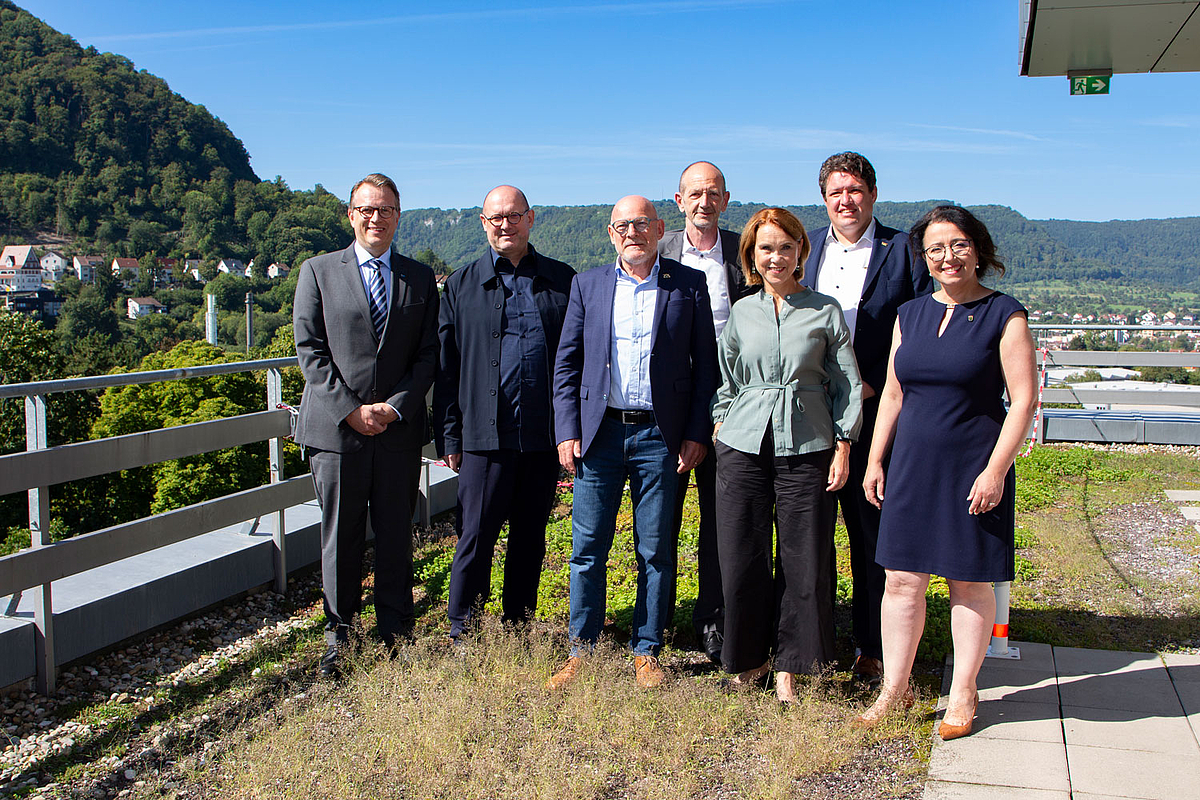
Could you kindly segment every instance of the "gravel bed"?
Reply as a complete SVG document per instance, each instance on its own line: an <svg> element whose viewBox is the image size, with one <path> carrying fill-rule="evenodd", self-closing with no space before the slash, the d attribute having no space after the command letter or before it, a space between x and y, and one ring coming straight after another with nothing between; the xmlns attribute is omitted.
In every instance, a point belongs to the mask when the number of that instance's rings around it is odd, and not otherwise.
<svg viewBox="0 0 1200 800"><path fill-rule="evenodd" d="M131 642L126 646L60 671L57 692L47 698L28 688L0 696L0 728L4 733L0 755L0 798L22 793L31 798L126 796L130 785L139 785L148 764L157 763L164 748L188 732L205 726L210 721L205 713L142 730L136 718L161 706L163 690L209 675L226 662L237 663L262 644L282 638L294 630L312 625L321 605L291 611L291 603L275 593L263 591ZM109 756L90 763L103 774L89 776L83 789L47 783L39 770L48 759L70 755L79 743L96 738L119 721L129 719L140 749L129 748L123 757ZM83 722L78 719L81 705L105 704L127 708ZM317 576L309 575L292 581L288 590L295 596L309 596L319 584Z"/></svg>

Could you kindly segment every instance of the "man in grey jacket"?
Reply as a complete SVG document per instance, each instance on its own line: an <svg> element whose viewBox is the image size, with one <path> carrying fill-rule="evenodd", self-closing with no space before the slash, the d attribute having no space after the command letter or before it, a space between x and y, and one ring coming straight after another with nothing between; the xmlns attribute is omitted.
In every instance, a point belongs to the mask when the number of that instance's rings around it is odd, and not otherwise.
<svg viewBox="0 0 1200 800"><path fill-rule="evenodd" d="M437 357L438 292L431 269L399 254L391 247L401 214L397 188L389 177L372 173L353 186L347 211L356 239L347 249L311 258L302 265L294 299L294 334L298 360L306 381L294 440L310 449L310 464L321 512L322 573L327 648L319 669L323 676L336 677L353 616L361 610L361 570L368 512L375 537L375 602L379 635L388 647L410 632L413 624L411 523L417 491L421 447L428 441L425 397L433 381Z"/></svg>

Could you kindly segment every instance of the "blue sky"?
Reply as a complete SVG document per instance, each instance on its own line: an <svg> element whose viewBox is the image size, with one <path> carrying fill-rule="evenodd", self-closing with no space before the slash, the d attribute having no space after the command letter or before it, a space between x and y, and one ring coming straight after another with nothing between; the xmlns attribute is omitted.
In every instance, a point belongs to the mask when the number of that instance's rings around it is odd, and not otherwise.
<svg viewBox="0 0 1200 800"><path fill-rule="evenodd" d="M849 148L863 152L877 168L881 200L947 199L1008 205L1029 216L1098 220L1200 215L1200 74L1116 75L1110 96L1070 97L1066 78L1019 77L1017 0L743 2L739 0L669 0L642 2L354 3L251 1L17 0L18 4L83 44L122 54L221 118L244 143L260 178L282 177L297 190L321 184L343 198L355 178L378 169L398 180L404 207L474 207L495 183L516 183L535 204L610 203L627 193L669 198L684 164L711 159L725 171L734 200L786 204L819 203L815 174L826 155Z"/></svg>

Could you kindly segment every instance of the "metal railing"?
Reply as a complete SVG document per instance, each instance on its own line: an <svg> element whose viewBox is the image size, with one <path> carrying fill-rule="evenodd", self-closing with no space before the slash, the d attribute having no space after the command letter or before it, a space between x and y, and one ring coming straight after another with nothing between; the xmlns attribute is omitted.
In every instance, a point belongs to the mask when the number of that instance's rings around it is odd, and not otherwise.
<svg viewBox="0 0 1200 800"><path fill-rule="evenodd" d="M1150 406L1180 406L1200 412L1200 391L1164 388L1153 391L1136 391L1088 386L1066 383L1054 386L1044 385L1042 389L1042 403L1106 405L1117 403ZM1172 367L1193 368L1200 367L1200 352L1124 351L1054 350L1038 350L1037 359L1038 367L1078 367L1082 368L1113 367L1136 369L1143 367ZM1200 326L1168 325L1116 325L1063 323L1059 324L1030 324L1033 331L1122 330L1136 332L1200 332ZM1043 440L1046 432L1044 410L1040 410L1036 425L1039 441Z"/></svg>
<svg viewBox="0 0 1200 800"><path fill-rule="evenodd" d="M32 590L38 691L53 692L56 676L51 582L250 519L276 514L273 538L275 589L284 592L288 573L284 509L315 499L310 475L283 478L283 440L291 434L291 412L282 406L282 369L298 365L292 357L152 371L5 385L0 386L0 398L24 398L27 451L0 456L0 494L27 491L31 548L0 558L0 597L14 595L6 613L13 614L23 591ZM50 539L49 487L71 481L257 442L268 440L268 484L56 542ZM47 444L46 394L88 390L261 370L266 370L266 411L48 448Z"/></svg>

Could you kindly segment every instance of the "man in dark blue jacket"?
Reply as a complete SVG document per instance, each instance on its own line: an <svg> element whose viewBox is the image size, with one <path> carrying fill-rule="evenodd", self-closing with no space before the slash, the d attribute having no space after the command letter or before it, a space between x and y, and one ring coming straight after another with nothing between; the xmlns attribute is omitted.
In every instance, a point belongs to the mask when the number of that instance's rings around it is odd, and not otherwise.
<svg viewBox="0 0 1200 800"><path fill-rule="evenodd" d="M536 608L538 587L545 550L545 529L555 496L559 471L551 403L552 367L575 270L565 264L537 253L529 241L535 214L523 193L513 186L498 186L486 195L480 217L490 247L475 263L454 272L446 281L439 317L440 359L434 393L437 449L450 467L458 472L458 541L450 579L448 612L451 638L456 640L488 599L493 552L503 523L509 521L502 600L503 620L517 622L530 618Z"/></svg>
<svg viewBox="0 0 1200 800"><path fill-rule="evenodd" d="M657 661L674 596L675 556L674 504L680 476L695 467L705 455L712 430L708 407L718 381L715 339L705 275L657 254L657 246L665 227L649 199L630 195L613 207L607 232L618 254L617 262L580 274L573 284L556 361L554 380L555 431L561 465L576 476L572 516L573 550L570 565L570 636L575 647L565 666L546 683L549 689L562 689L576 677L587 649L599 638L605 616L606 567L624 485L629 480L639 581L630 640L638 686L657 687L665 677Z"/></svg>
<svg viewBox="0 0 1200 800"><path fill-rule="evenodd" d="M874 560L881 512L866 500L862 486L878 407L878 396L886 379L891 340L898 307L909 300L932 291L932 282L923 262L912 258L907 234L880 224L872 214L877 195L876 174L870 162L858 153L846 152L829 156L820 169L818 182L831 225L811 232L812 247L802 281L804 285L836 298L843 310L863 381L863 421L860 437L851 449L849 478L838 496L849 539L853 580L852 621L858 655L853 666L854 676L872 686L883 679L880 623L880 611L886 573Z"/></svg>

